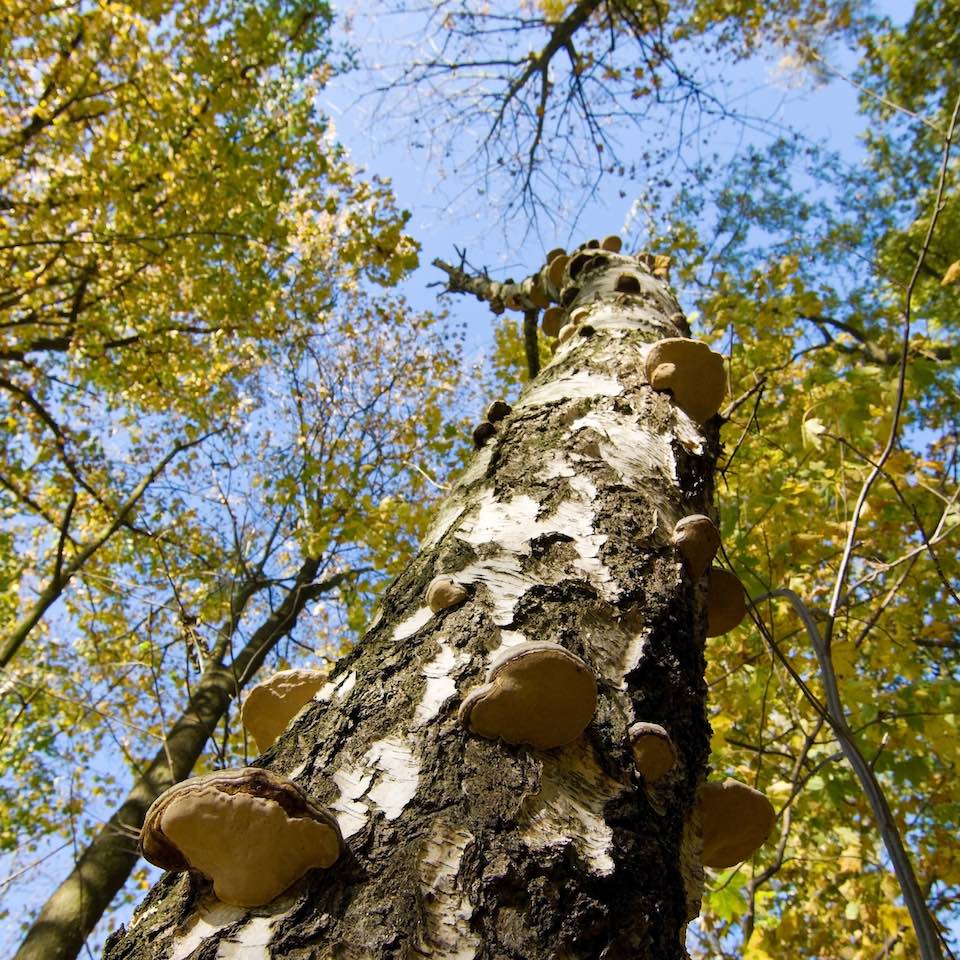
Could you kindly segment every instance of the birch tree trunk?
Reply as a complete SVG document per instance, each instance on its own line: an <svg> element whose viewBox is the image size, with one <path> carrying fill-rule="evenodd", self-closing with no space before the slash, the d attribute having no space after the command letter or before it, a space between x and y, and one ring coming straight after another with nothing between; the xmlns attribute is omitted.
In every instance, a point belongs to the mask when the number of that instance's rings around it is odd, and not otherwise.
<svg viewBox="0 0 960 960"><path fill-rule="evenodd" d="M293 779L336 814L349 849L330 871L313 871L274 903L250 910L219 904L201 877L166 874L129 924L108 941L106 960L209 958L363 960L429 957L445 960L671 960L685 957L684 926L698 911L702 876L694 795L705 774L709 746L703 654L706 577L693 584L669 540L674 523L688 513L710 513L717 430L700 428L663 393L653 392L642 373L646 346L662 338L688 335L687 327L670 287L635 258L607 253L562 287L568 309L585 308L581 333L568 338L477 455L437 513L417 557L387 591L380 612L355 650L340 662L331 681L258 763ZM596 713L585 733L569 747L545 751L480 738L459 726L456 708L502 649L524 641L555 641L585 660L595 672L600 693ZM639 719L667 728L680 758L672 773L650 788L634 772L626 730ZM470 589L463 605L433 615L423 600L426 586L437 574L450 574ZM615 292L623 273L637 277L632 293Z"/></svg>

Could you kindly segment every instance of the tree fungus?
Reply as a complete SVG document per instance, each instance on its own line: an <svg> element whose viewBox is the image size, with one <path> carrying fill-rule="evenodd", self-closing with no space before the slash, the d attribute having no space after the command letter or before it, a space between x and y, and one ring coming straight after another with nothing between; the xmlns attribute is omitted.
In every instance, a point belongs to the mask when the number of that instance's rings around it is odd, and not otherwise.
<svg viewBox="0 0 960 960"><path fill-rule="evenodd" d="M711 567L709 574L708 597L708 617L707 636L712 637L721 635L736 627L743 619L746 614L745 592L742 583L735 575L719 567Z"/></svg>
<svg viewBox="0 0 960 960"><path fill-rule="evenodd" d="M636 722L629 728L628 736L636 770L649 785L655 783L673 769L677 759L675 747L665 728L658 724L647 722Z"/></svg>
<svg viewBox="0 0 960 960"><path fill-rule="evenodd" d="M328 868L336 862L344 845L335 817L314 803L296 783L259 768L244 768L217 772L183 781L163 793L148 809L139 841L143 857L156 865L175 872L191 870L212 880L214 894L225 903L247 907L267 904L313 868Z"/></svg>
<svg viewBox="0 0 960 960"><path fill-rule="evenodd" d="M710 782L702 784L698 795L703 841L702 864L715 870L728 868L752 856L767 839L775 819L775 810L765 795L741 782L729 778L722 783Z"/></svg>
<svg viewBox="0 0 960 960"><path fill-rule="evenodd" d="M432 612L436 613L462 603L468 595L467 588L448 575L441 575L434 578L427 587L425 597L427 604Z"/></svg>
<svg viewBox="0 0 960 960"><path fill-rule="evenodd" d="M720 545L720 536L716 526L710 518L701 514L693 514L681 518L675 526L672 541L682 556L690 576L695 581L699 580L710 567Z"/></svg>
<svg viewBox="0 0 960 960"><path fill-rule="evenodd" d="M726 376L722 356L712 351L705 343L685 338L668 338L656 342L649 350L646 361L646 375L652 387L658 391L670 391L679 407L701 425L717 413L726 392Z"/></svg>
<svg viewBox="0 0 960 960"><path fill-rule="evenodd" d="M549 642L526 642L507 649L491 665L484 685L470 692L460 707L459 720L465 728L487 739L501 739L510 744L527 744L538 749L548 749L565 745L576 739L590 723L596 707L597 688L593 672L583 660L558 644Z"/></svg>
<svg viewBox="0 0 960 960"><path fill-rule="evenodd" d="M246 697L241 712L241 720L244 727L254 738L261 753L269 749L304 705L309 702L326 680L326 670L292 669L278 672L255 686Z"/></svg>

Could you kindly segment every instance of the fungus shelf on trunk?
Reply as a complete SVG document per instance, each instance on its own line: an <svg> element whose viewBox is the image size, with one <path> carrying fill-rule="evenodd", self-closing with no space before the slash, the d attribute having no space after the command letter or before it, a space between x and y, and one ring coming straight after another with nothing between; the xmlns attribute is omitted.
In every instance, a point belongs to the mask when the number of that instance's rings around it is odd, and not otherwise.
<svg viewBox="0 0 960 960"><path fill-rule="evenodd" d="M532 960L681 960L683 927L696 913L702 882L698 835L689 828L709 749L703 655L708 590L690 576L671 538L678 520L692 514L710 515L718 425L699 426L668 394L651 389L644 367L652 343L690 334L674 296L643 258L624 256L604 240L601 263L586 262L572 284L564 251L517 288L539 290L595 333L568 338L513 405L507 428L489 434L435 515L417 557L386 591L374 622L300 717L260 761L273 772L292 778L335 815L347 847L335 871L312 871L277 902L244 914L216 912L204 888L183 875L164 877L125 931L110 939L107 960L183 956L202 923L206 955L238 955L247 944L258 958L380 960L418 956L467 960L513 955ZM532 649L548 651L545 662L595 686L596 698L570 744L544 749L474 734L457 722L461 704L471 728L490 685L520 682L505 665L526 663L535 683ZM650 792L637 770L629 731L642 721L668 731L676 762ZM470 595L436 615L425 593L437 575L450 578ZM638 277L639 292L617 293L616 279L626 272Z"/></svg>

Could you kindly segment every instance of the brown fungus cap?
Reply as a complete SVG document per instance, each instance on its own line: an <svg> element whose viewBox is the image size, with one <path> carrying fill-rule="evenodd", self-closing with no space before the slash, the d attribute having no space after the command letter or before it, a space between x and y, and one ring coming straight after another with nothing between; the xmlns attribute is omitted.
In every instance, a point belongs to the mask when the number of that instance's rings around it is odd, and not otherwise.
<svg viewBox="0 0 960 960"><path fill-rule="evenodd" d="M681 518L675 526L672 541L683 558L691 579L698 580L707 572L719 548L721 540L716 526L710 518L701 514L693 514Z"/></svg>
<svg viewBox="0 0 960 960"><path fill-rule="evenodd" d="M486 413L486 418L489 422L494 423L498 422L508 416L512 411L512 406L504 401L499 399L492 402L488 407Z"/></svg>
<svg viewBox="0 0 960 960"><path fill-rule="evenodd" d="M148 861L171 871L193 870L211 879L215 895L225 903L246 907L259 906L270 902L313 867L328 868L336 862L344 846L337 822L329 812L315 804L295 782L255 767L223 771L189 779L167 790L149 807L140 836L140 851Z"/></svg>
<svg viewBox="0 0 960 960"><path fill-rule="evenodd" d="M708 596L708 616L707 637L713 637L721 635L735 628L742 621L746 614L745 592L741 581L733 574L719 567L711 567L709 573Z"/></svg>
<svg viewBox="0 0 960 960"><path fill-rule="evenodd" d="M775 820L775 809L764 794L738 781L729 778L722 783L712 782L704 783L699 790L698 801L700 807L703 842L702 865L715 869L726 869L751 857L767 839Z"/></svg>
<svg viewBox="0 0 960 960"><path fill-rule="evenodd" d="M576 279L592 257L590 253L582 252L575 255L570 261L568 267L568 274L571 279Z"/></svg>
<svg viewBox="0 0 960 960"><path fill-rule="evenodd" d="M567 323L559 330L558 339L559 343L563 343L575 334L577 330L577 325L572 323Z"/></svg>
<svg viewBox="0 0 960 960"><path fill-rule="evenodd" d="M553 286L559 290L561 286L564 275L569 259L566 255L561 254L550 261L547 273L548 279Z"/></svg>
<svg viewBox="0 0 960 960"><path fill-rule="evenodd" d="M441 575L434 578L427 587L425 595L426 602L432 612L436 613L462 603L467 597L468 593L466 588L452 577L445 575Z"/></svg>
<svg viewBox="0 0 960 960"><path fill-rule="evenodd" d="M558 305L547 309L543 314L541 320L541 327L545 335L551 337L556 337L564 323L566 316L566 311Z"/></svg>
<svg viewBox="0 0 960 960"><path fill-rule="evenodd" d="M600 244L601 249L611 252L617 253L621 251L622 245L621 238L617 235L609 235L604 237Z"/></svg>
<svg viewBox="0 0 960 960"><path fill-rule="evenodd" d="M642 288L639 280L637 276L631 273L622 273L617 278L615 285L615 291L630 294L638 294L642 292Z"/></svg>
<svg viewBox="0 0 960 960"><path fill-rule="evenodd" d="M480 450L496 433L496 427L488 421L484 421L475 427L472 433L472 438L475 449Z"/></svg>
<svg viewBox="0 0 960 960"><path fill-rule="evenodd" d="M542 286L540 282L536 282L532 286L528 295L530 300L536 308L543 309L549 307L551 303L550 298Z"/></svg>
<svg viewBox="0 0 960 960"><path fill-rule="evenodd" d="M675 766L677 757L675 748L665 728L658 724L647 722L636 722L629 728L628 735L636 769L646 782L651 784L657 782Z"/></svg>
<svg viewBox="0 0 960 960"><path fill-rule="evenodd" d="M261 753L269 749L304 705L310 701L327 679L327 672L322 670L292 669L277 673L253 687L245 699L241 712L241 720L244 727L254 738Z"/></svg>
<svg viewBox="0 0 960 960"><path fill-rule="evenodd" d="M668 338L657 342L649 350L646 361L646 375L652 387L658 391L670 391L677 405L701 425L717 413L726 393L726 376L722 356L712 351L704 342L683 338Z"/></svg>
<svg viewBox="0 0 960 960"><path fill-rule="evenodd" d="M597 688L593 672L583 660L558 644L547 642L527 642L508 648L491 664L486 683L470 692L461 705L458 716L462 725L471 732L489 739L501 739L510 744L526 744L538 749L549 749L569 744L577 738L590 723L596 707Z"/></svg>

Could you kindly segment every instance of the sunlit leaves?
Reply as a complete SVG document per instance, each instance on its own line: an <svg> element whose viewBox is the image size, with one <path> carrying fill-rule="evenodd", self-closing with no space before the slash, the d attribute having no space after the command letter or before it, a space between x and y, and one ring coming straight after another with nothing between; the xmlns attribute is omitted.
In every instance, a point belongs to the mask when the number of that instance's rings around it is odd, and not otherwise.
<svg viewBox="0 0 960 960"><path fill-rule="evenodd" d="M8 438L0 458L0 617L2 633L116 515L129 490L176 444L197 439L149 487L134 512L68 582L4 675L0 847L17 853L16 868L66 837L81 848L161 743L209 664L229 665L288 595L305 563L316 562L316 580L350 574L307 607L267 660L314 663L333 657L360 632L373 599L414 546L457 436L445 429L459 378L459 345L436 317L420 316L386 290L417 264L418 251L385 181L360 177L315 106L327 76L329 8L317 0L143 0L46 8L17 0L0 0L4 70L0 83L0 408ZM250 759L234 719L227 717L202 765Z"/></svg>

